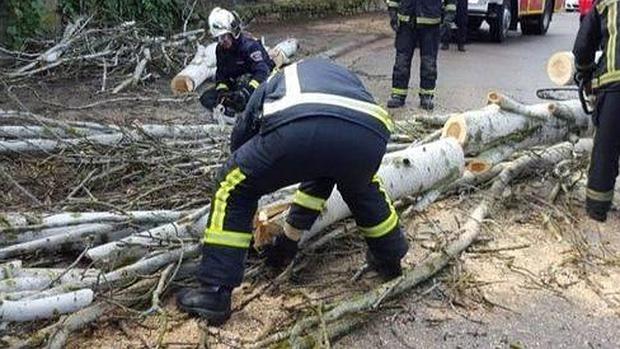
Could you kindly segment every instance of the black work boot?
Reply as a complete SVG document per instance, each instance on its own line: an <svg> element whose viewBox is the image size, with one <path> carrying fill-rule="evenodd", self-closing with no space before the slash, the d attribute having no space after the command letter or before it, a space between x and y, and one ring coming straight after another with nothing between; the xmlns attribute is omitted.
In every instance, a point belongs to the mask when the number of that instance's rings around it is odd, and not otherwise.
<svg viewBox="0 0 620 349"><path fill-rule="evenodd" d="M231 288L225 286L209 285L204 285L198 288L190 288L182 289L177 295L177 305L181 310L190 314L199 316L207 320L209 325L213 326L217 326L221 325L227 321L231 314Z"/></svg>
<svg viewBox="0 0 620 349"><path fill-rule="evenodd" d="M449 43L447 42L443 42L441 45L441 50L448 50L449 48Z"/></svg>
<svg viewBox="0 0 620 349"><path fill-rule="evenodd" d="M387 102L387 107L390 108L399 108L404 106L405 102L406 96L397 94L392 94Z"/></svg>
<svg viewBox="0 0 620 349"><path fill-rule="evenodd" d="M458 44L458 51L462 52L466 52L466 49L464 44Z"/></svg>
<svg viewBox="0 0 620 349"><path fill-rule="evenodd" d="M377 272L381 277L387 281L398 277L402 275L402 269L400 259L395 260L391 261L380 260L375 257L370 251L366 251L366 260L369 266Z"/></svg>
<svg viewBox="0 0 620 349"><path fill-rule="evenodd" d="M421 94L419 95L420 99L420 107L425 110L430 111L434 110L433 96L428 94Z"/></svg>

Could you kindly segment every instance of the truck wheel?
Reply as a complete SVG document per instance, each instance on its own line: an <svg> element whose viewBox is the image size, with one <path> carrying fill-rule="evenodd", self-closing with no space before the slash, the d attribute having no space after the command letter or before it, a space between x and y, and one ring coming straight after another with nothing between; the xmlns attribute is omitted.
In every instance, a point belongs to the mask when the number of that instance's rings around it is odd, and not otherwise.
<svg viewBox="0 0 620 349"><path fill-rule="evenodd" d="M495 18L490 18L488 19L490 27L490 33L492 41L500 43L504 41L507 35L511 21L511 15L510 8L504 2L500 5L496 6L491 10L495 13Z"/></svg>
<svg viewBox="0 0 620 349"><path fill-rule="evenodd" d="M545 35L548 30L550 23L552 19L553 9L553 0L546 0L544 9L542 14L535 16L530 16L522 19L521 24L521 30L524 35Z"/></svg>

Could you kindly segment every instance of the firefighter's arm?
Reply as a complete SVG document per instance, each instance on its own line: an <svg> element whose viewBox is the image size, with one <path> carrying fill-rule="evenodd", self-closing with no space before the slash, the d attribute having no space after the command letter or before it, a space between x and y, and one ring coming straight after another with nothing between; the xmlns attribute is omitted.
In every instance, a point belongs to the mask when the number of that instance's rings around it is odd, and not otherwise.
<svg viewBox="0 0 620 349"><path fill-rule="evenodd" d="M259 120L262 113L264 99L265 97L267 84L263 84L253 93L248 102L245 109L237 119L231 135L231 151L235 151L255 135L258 133L259 127Z"/></svg>
<svg viewBox="0 0 620 349"><path fill-rule="evenodd" d="M227 74L226 70L224 69L223 62L225 61L225 57L223 57L221 52L218 47L216 50L216 74L215 78L216 84L216 89L219 95L229 91L230 87L228 83L230 77Z"/></svg>
<svg viewBox="0 0 620 349"><path fill-rule="evenodd" d="M248 55L247 59L248 59L250 63L252 79L248 83L248 91L250 95L261 83L267 79L271 72L271 67L269 63L269 57L265 57L265 51L262 46L258 41L254 41L249 48Z"/></svg>
<svg viewBox="0 0 620 349"><path fill-rule="evenodd" d="M583 75L583 77L591 76L595 66L595 55L597 50L600 46L602 35L600 28L601 28L600 16L596 8L593 8L584 18L581 24L574 44L573 51L577 72Z"/></svg>
<svg viewBox="0 0 620 349"><path fill-rule="evenodd" d="M399 24L398 21L398 11L400 4L400 0L386 0L386 2L390 19L390 25L393 30L397 32Z"/></svg>

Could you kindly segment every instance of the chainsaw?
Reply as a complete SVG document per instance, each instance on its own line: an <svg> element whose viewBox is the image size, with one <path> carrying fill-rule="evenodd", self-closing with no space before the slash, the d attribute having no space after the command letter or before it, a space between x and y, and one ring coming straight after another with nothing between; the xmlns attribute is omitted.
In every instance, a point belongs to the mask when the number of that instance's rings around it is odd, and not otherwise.
<svg viewBox="0 0 620 349"><path fill-rule="evenodd" d="M595 103L595 96L587 94L585 90L585 84L580 82L579 87L552 88L548 88L538 89L536 92L537 97L541 99L548 100L563 101L567 100L574 99L574 94L577 93L581 104L582 108L586 114L591 115L593 112L593 107Z"/></svg>

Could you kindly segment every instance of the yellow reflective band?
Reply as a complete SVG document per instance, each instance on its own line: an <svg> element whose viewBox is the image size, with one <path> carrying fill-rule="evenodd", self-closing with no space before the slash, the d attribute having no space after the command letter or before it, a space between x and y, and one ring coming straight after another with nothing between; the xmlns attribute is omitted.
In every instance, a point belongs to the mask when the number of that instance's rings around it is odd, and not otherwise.
<svg viewBox="0 0 620 349"><path fill-rule="evenodd" d="M445 6L445 9L448 11L456 11L456 5L454 4L449 4Z"/></svg>
<svg viewBox="0 0 620 349"><path fill-rule="evenodd" d="M616 2L611 6L610 10L613 14L612 17L613 21L612 28L612 33L610 33L610 40L612 44L612 47L607 47L607 49L611 54L611 69L608 69L609 72L613 72L616 71L616 54L617 32L618 28L617 27L617 17L618 3Z"/></svg>
<svg viewBox="0 0 620 349"><path fill-rule="evenodd" d="M247 177L237 168L233 170L226 176L224 181L220 183L220 187L217 191L212 206L213 212L208 230L215 231L224 231L223 227L228 199L232 190Z"/></svg>
<svg viewBox="0 0 620 349"><path fill-rule="evenodd" d="M387 111L376 104L333 94L318 93L310 92L306 93L301 91L297 69L297 64L288 65L284 70L286 90L285 95L281 98L271 102L267 102L263 104L263 117L267 117L274 114L282 111L288 108L304 104L319 104L335 106L349 109L366 114L377 119L384 125L389 132L393 131L394 125Z"/></svg>
<svg viewBox="0 0 620 349"><path fill-rule="evenodd" d="M392 89L392 94L401 95L406 96L408 92L408 90L407 89L393 88Z"/></svg>
<svg viewBox="0 0 620 349"><path fill-rule="evenodd" d="M293 202L298 205L312 210L318 211L322 211L326 200L321 198L315 197L305 193L299 190L297 190L294 197Z"/></svg>
<svg viewBox="0 0 620 349"><path fill-rule="evenodd" d="M255 89L259 87L258 86L261 84L258 81L253 79L254 80L252 80L247 84L250 86Z"/></svg>
<svg viewBox="0 0 620 349"><path fill-rule="evenodd" d="M620 81L620 71L615 71L610 73L606 73L599 77L593 80L592 85L593 88L598 88L610 83L616 82Z"/></svg>
<svg viewBox="0 0 620 349"><path fill-rule="evenodd" d="M205 238L203 239L203 243L208 244L212 244L224 246L228 247L243 248L247 248L251 245L252 234L248 233L235 232L231 231L215 230L207 229L205 232Z"/></svg>
<svg viewBox="0 0 620 349"><path fill-rule="evenodd" d="M434 95L435 93L435 89L424 89L420 88L419 90L419 94L426 95Z"/></svg>
<svg viewBox="0 0 620 349"><path fill-rule="evenodd" d="M216 90L224 90L222 89L228 90L229 88L226 84L222 83L220 83L216 86Z"/></svg>
<svg viewBox="0 0 620 349"><path fill-rule="evenodd" d="M591 189L588 188L586 191L586 196L591 199L597 201L607 202L611 202L613 200L614 192L615 191L611 190L606 192L601 192Z"/></svg>
<svg viewBox="0 0 620 349"><path fill-rule="evenodd" d="M378 238L387 234L395 228L398 223L398 216L395 212L391 212L388 218L379 224L373 227L359 227L362 234L366 237L374 238Z"/></svg>
<svg viewBox="0 0 620 349"><path fill-rule="evenodd" d="M394 207L387 193L384 188L381 180L379 176L375 175L372 181L378 184L379 191L383 194L390 211L390 215L382 222L375 226L371 227L359 227L362 234L366 237L374 238L378 238L385 235L389 233L397 226L398 222L398 216Z"/></svg>
<svg viewBox="0 0 620 349"><path fill-rule="evenodd" d="M435 18L421 17L417 17L416 19L416 23L421 24L432 25L441 23L440 22L440 18Z"/></svg>
<svg viewBox="0 0 620 349"><path fill-rule="evenodd" d="M609 6L609 5L617 2L619 0L605 0L601 1L597 1L597 4L595 5L599 13L601 13L604 11L605 7Z"/></svg>
<svg viewBox="0 0 620 349"><path fill-rule="evenodd" d="M388 7L399 7L399 1L387 0L389 1L386 1Z"/></svg>
<svg viewBox="0 0 620 349"><path fill-rule="evenodd" d="M398 14L397 17L400 22L409 22L410 20L410 16L406 15L404 15Z"/></svg>

